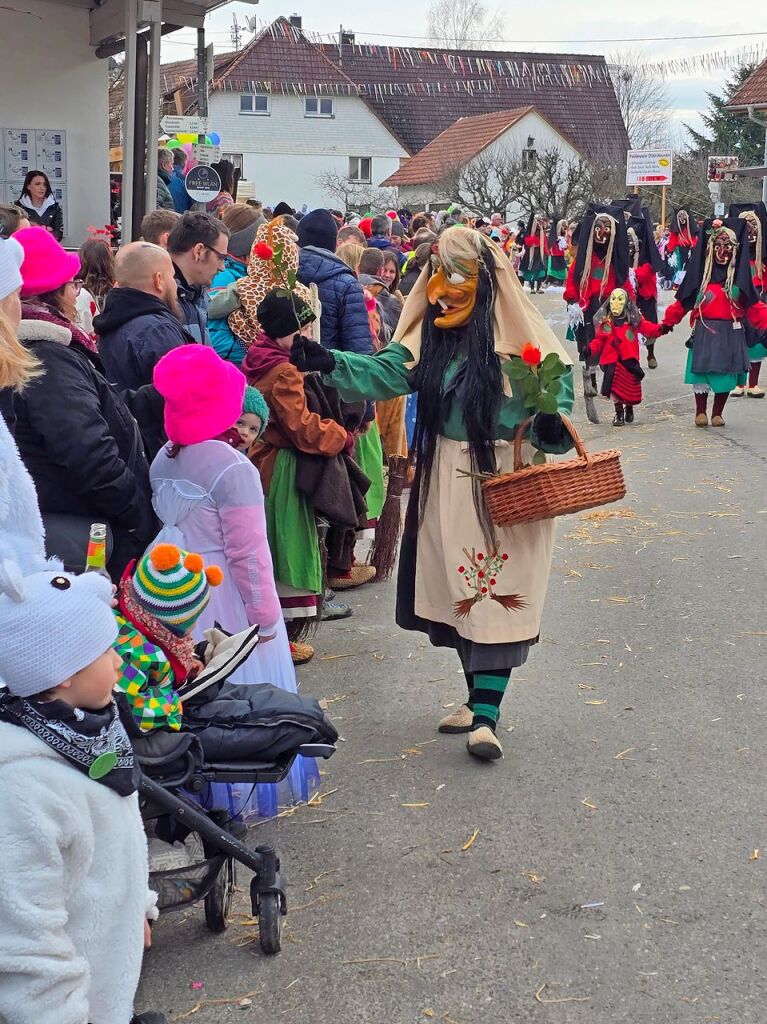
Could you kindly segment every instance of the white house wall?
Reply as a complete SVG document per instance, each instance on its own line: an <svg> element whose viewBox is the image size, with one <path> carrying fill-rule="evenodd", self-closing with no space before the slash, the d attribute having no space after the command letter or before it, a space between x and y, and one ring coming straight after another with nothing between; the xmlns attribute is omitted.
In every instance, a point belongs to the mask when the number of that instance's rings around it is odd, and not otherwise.
<svg viewBox="0 0 767 1024"><path fill-rule="evenodd" d="M484 150L477 159L483 162L489 157L491 161L509 152L518 154L525 148L529 137L534 138L534 148L540 153L555 148L559 150L564 161L577 160L581 157L577 150L536 113L530 113ZM420 184L399 187L398 192L398 203L412 210L422 209L428 204L442 205L456 200L456 196L448 194L436 184ZM508 221L516 220L522 213L518 208L509 208L505 215ZM472 212L488 214L496 211L478 211Z"/></svg>
<svg viewBox="0 0 767 1024"><path fill-rule="evenodd" d="M89 17L87 9L37 0L24 0L23 11L7 6L0 16L0 34L3 40L0 68L0 128L49 129L66 132L67 169L66 178L65 244L79 246L87 236L87 226L102 226L109 221L108 108L108 61L97 59L89 42ZM15 199L8 188L4 199Z"/></svg>
<svg viewBox="0 0 767 1024"><path fill-rule="evenodd" d="M221 136L223 152L243 155L243 178L255 183L256 196L269 206L283 200L295 206L339 206L339 200L324 192L315 179L328 171L348 177L349 157L370 157L372 161L372 184L376 186L399 168L401 157L409 154L358 97L334 97L335 116L331 118L304 117L304 97L272 95L270 115L239 114L240 92L212 92L209 101L210 125Z"/></svg>

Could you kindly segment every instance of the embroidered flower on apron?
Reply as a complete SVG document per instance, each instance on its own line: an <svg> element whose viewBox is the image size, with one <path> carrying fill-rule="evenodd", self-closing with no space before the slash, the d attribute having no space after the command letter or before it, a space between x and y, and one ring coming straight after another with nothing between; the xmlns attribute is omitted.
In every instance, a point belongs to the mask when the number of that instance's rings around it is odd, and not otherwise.
<svg viewBox="0 0 767 1024"><path fill-rule="evenodd" d="M473 596L454 602L454 612L457 619L468 618L474 606L487 599L497 602L508 611L526 607L526 602L521 594L502 595L495 590L499 576L509 558L507 553L499 553L498 548L486 556L483 552L463 548L468 563L459 565L457 571L464 576L465 581L474 592Z"/></svg>

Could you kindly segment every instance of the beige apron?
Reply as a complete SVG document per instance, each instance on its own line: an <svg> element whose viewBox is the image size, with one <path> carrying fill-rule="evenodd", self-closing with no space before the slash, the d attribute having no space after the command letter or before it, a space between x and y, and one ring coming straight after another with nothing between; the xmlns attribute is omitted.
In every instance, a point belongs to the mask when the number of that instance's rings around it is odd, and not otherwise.
<svg viewBox="0 0 767 1024"><path fill-rule="evenodd" d="M458 470L471 470L468 444L439 437L423 521L418 533L415 593L415 614L421 617L453 626L462 637L477 643L508 643L538 637L551 564L555 521L550 520L496 529L497 550L488 550L475 510L470 478L459 475ZM496 458L499 472L510 472L513 467L513 443L496 440ZM525 441L522 447L523 462L531 462L534 449Z"/></svg>

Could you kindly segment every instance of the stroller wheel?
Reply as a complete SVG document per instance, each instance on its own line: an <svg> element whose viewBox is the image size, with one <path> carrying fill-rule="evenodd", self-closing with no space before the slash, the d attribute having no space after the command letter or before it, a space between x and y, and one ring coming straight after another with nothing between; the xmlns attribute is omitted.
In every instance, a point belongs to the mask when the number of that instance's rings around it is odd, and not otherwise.
<svg viewBox="0 0 767 1024"><path fill-rule="evenodd" d="M266 955L274 955L281 950L282 925L283 917L281 905L281 899L278 893L269 893L259 894L258 920L259 924L259 933L261 948Z"/></svg>
<svg viewBox="0 0 767 1024"><path fill-rule="evenodd" d="M215 933L222 933L228 926L228 919L231 909L236 880L236 863L232 857L226 859L219 873L213 886L206 896L204 902L206 923L209 930Z"/></svg>

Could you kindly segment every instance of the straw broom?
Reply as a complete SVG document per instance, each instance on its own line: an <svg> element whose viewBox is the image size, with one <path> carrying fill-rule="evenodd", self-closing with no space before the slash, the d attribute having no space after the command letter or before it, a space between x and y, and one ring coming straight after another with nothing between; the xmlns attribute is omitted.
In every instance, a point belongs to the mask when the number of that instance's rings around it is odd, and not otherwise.
<svg viewBox="0 0 767 1024"><path fill-rule="evenodd" d="M369 562L376 568L376 581L385 581L391 578L396 562L401 529L401 500L406 479L409 459L401 456L391 456L388 460L388 481L386 498L376 529L375 539Z"/></svg>

